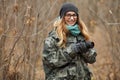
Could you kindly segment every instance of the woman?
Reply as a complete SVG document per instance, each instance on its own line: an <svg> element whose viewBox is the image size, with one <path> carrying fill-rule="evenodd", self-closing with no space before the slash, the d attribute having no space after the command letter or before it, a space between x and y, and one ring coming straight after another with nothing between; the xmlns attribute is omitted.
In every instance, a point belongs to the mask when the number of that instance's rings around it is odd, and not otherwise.
<svg viewBox="0 0 120 80"><path fill-rule="evenodd" d="M90 41L89 37L88 32L84 23L79 19L78 8L72 4L70 3L64 3L60 10L60 19L59 19L54 23L55 29L50 32L48 37L45 39L44 44L44 48L42 58L43 56L43 63L45 74L45 79L48 80L91 80L91 73L88 68L87 65L89 63L91 64L95 62L96 60L96 53L94 49L93 50L94 44L94 43Z"/></svg>

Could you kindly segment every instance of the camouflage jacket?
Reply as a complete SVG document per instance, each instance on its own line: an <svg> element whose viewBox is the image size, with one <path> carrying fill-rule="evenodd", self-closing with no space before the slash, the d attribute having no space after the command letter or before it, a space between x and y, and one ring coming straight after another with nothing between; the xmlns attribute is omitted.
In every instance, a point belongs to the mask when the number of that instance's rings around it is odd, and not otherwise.
<svg viewBox="0 0 120 80"><path fill-rule="evenodd" d="M94 49L90 49L88 52L80 54L75 53L71 48L71 44L72 45L78 41L79 40L83 40L84 38L80 33L80 35L76 37L71 35L67 37L67 41L66 48L61 48L57 46L57 41L58 43L59 39L56 34L55 30L54 30L48 34L50 35L45 39L44 43L44 47L42 57L43 57L42 61L43 59L43 63L45 74L45 80L91 80L90 77L91 72L90 71L87 66L87 62L88 63L92 64L93 63L96 61L96 53Z"/></svg>

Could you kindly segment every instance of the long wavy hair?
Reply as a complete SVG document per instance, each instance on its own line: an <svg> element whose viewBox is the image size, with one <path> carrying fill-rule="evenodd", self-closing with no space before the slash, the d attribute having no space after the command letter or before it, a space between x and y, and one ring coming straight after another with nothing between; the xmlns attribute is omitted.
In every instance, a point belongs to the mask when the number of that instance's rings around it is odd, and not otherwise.
<svg viewBox="0 0 120 80"><path fill-rule="evenodd" d="M65 22L64 17L60 19L59 19L54 22L54 27L56 27L56 32L59 39L58 46L62 47L66 47L67 37L69 33L70 32L66 29L66 25ZM83 37L84 35L85 40L89 40L90 38L90 36L89 36L87 28L83 21L80 19L79 18L78 16L76 24L77 23L79 26L80 32L81 30Z"/></svg>

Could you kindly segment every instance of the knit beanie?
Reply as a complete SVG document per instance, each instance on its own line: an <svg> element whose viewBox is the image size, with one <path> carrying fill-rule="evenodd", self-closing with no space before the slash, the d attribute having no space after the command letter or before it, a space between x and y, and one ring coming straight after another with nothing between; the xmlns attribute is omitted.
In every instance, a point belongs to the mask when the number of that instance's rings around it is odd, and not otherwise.
<svg viewBox="0 0 120 80"><path fill-rule="evenodd" d="M64 3L61 8L59 14L60 18L62 18L65 14L65 13L69 11L74 11L78 16L78 8L74 5L71 3Z"/></svg>

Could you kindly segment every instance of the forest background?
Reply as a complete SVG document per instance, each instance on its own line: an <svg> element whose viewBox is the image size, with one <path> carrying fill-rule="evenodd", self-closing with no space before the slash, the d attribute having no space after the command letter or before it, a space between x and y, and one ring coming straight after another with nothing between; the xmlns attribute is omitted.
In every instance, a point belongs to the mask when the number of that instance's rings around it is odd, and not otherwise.
<svg viewBox="0 0 120 80"><path fill-rule="evenodd" d="M93 41L95 42L95 47L97 51L97 59L96 63L89 65L93 73L94 80L119 80L120 78L120 48L120 16L120 0L0 0L0 80L44 80L44 75L42 63L41 59L43 44L43 42L45 38L53 27L52 25L53 23L59 15L59 11L61 6L64 2L71 2L75 4L79 9L80 18L84 21L88 28Z"/></svg>

